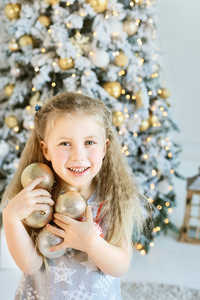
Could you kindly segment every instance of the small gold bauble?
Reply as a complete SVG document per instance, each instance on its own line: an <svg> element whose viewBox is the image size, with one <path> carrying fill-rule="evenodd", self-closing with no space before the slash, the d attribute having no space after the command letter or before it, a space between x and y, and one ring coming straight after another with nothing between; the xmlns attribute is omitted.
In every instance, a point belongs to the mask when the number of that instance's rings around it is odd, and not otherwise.
<svg viewBox="0 0 200 300"><path fill-rule="evenodd" d="M104 12L106 10L107 6L108 0L87 0L87 1L91 6L94 10L95 12L100 13Z"/></svg>
<svg viewBox="0 0 200 300"><path fill-rule="evenodd" d="M166 99L170 97L171 95L170 91L168 89L164 88L160 90L159 95L162 99Z"/></svg>
<svg viewBox="0 0 200 300"><path fill-rule="evenodd" d="M150 121L150 125L153 126L155 124L159 123L159 119L157 115L150 114L149 121Z"/></svg>
<svg viewBox="0 0 200 300"><path fill-rule="evenodd" d="M28 45L32 45L33 44L33 40L31 36L29 35L25 35L27 34L24 35L19 38L19 42L18 42L20 46L20 47L24 47Z"/></svg>
<svg viewBox="0 0 200 300"><path fill-rule="evenodd" d="M74 191L69 191L59 195L58 199L56 200L55 207L55 212L66 215L74 219L81 221L85 216L86 211L87 203L86 199L78 192Z"/></svg>
<svg viewBox="0 0 200 300"><path fill-rule="evenodd" d="M141 126L140 125L139 129L141 132L145 132L150 126L150 122L149 119L145 119L144 121L143 119Z"/></svg>
<svg viewBox="0 0 200 300"><path fill-rule="evenodd" d="M23 187L25 187L32 181L37 178L44 176L46 177L43 181L38 184L35 188L40 189L51 190L52 187L54 183L54 176L52 171L46 164L40 163L32 163L25 168L21 175L21 182Z"/></svg>
<svg viewBox="0 0 200 300"><path fill-rule="evenodd" d="M136 5L141 5L142 4L144 0L132 0L135 6Z"/></svg>
<svg viewBox="0 0 200 300"><path fill-rule="evenodd" d="M18 125L18 121L17 117L13 115L10 115L6 117L4 123L5 121L5 123L9 128L13 128L17 126Z"/></svg>
<svg viewBox="0 0 200 300"><path fill-rule="evenodd" d="M128 62L128 57L122 52L120 52L119 55L118 54L115 58L115 62L116 64L117 65L121 67L125 66Z"/></svg>
<svg viewBox="0 0 200 300"><path fill-rule="evenodd" d="M44 0L44 2L51 5L55 5L61 2L59 1L61 0Z"/></svg>
<svg viewBox="0 0 200 300"><path fill-rule="evenodd" d="M103 88L110 94L108 95L115 97L113 98L117 98L120 97L122 89L121 84L119 82L113 81L115 82L107 82L103 84Z"/></svg>
<svg viewBox="0 0 200 300"><path fill-rule="evenodd" d="M43 26L48 27L49 27L50 23L51 23L50 18L44 15L41 15L38 19L38 20Z"/></svg>
<svg viewBox="0 0 200 300"><path fill-rule="evenodd" d="M35 211L29 215L29 216L24 219L23 220L24 223L30 227L35 228L41 228L45 226L52 220L54 211L52 206L48 204L47 204L49 207L49 209L45 211Z"/></svg>
<svg viewBox="0 0 200 300"><path fill-rule="evenodd" d="M38 91L33 95L32 95L29 101L30 106L35 108L37 102L39 101L40 97L40 92Z"/></svg>
<svg viewBox="0 0 200 300"><path fill-rule="evenodd" d="M9 84L4 87L4 92L7 97L10 97L13 93L13 89L14 91L15 85L13 84Z"/></svg>
<svg viewBox="0 0 200 300"><path fill-rule="evenodd" d="M114 112L112 118L112 124L115 126L121 126L124 122L125 118L124 114L120 111L116 111L118 112Z"/></svg>
<svg viewBox="0 0 200 300"><path fill-rule="evenodd" d="M125 20L123 24L123 30L130 36L134 35L137 31L138 27L135 22L136 21L130 20Z"/></svg>
<svg viewBox="0 0 200 300"><path fill-rule="evenodd" d="M10 51L15 52L19 50L19 46L15 39L12 39L9 43L9 47Z"/></svg>
<svg viewBox="0 0 200 300"><path fill-rule="evenodd" d="M5 14L7 18L11 20L15 19L19 19L20 17L21 4L18 3L14 4L10 3L6 5L4 9Z"/></svg>
<svg viewBox="0 0 200 300"><path fill-rule="evenodd" d="M74 67L74 60L70 57L68 58L59 58L59 62L58 60L59 65L62 70L66 70L70 69Z"/></svg>
<svg viewBox="0 0 200 300"><path fill-rule="evenodd" d="M143 107L143 95L141 90L140 90L135 94L136 108L137 109L141 107Z"/></svg>

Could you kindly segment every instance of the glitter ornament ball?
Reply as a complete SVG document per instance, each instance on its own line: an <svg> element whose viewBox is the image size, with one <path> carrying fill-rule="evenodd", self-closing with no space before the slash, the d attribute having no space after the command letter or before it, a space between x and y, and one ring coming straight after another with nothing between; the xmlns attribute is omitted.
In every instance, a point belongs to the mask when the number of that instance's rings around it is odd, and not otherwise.
<svg viewBox="0 0 200 300"><path fill-rule="evenodd" d="M90 59L95 66L100 68L103 67L107 66L109 63L109 55L106 51L102 50L96 50L96 52L95 50L91 56L90 54Z"/></svg>
<svg viewBox="0 0 200 300"><path fill-rule="evenodd" d="M169 90L165 88L164 88L159 91L159 95L162 99L166 99L170 97L171 95L171 94Z"/></svg>
<svg viewBox="0 0 200 300"><path fill-rule="evenodd" d="M10 97L13 93L13 89L14 91L15 85L13 84L9 84L4 87L4 92L7 97Z"/></svg>
<svg viewBox="0 0 200 300"><path fill-rule="evenodd" d="M120 111L116 111L118 112L114 112L112 118L112 124L115 126L121 126L124 122L125 118L124 114Z"/></svg>
<svg viewBox="0 0 200 300"><path fill-rule="evenodd" d="M114 82L107 82L103 84L103 88L107 91L109 95L115 98L119 98L121 94L122 88L120 83L116 81L112 81Z"/></svg>
<svg viewBox="0 0 200 300"><path fill-rule="evenodd" d="M8 47L9 45L9 50L13 52L15 52L19 50L19 46L15 39L12 39L9 43Z"/></svg>
<svg viewBox="0 0 200 300"><path fill-rule="evenodd" d="M17 19L21 18L20 17L21 4L18 3L14 4L10 3L6 5L4 9L5 14L7 18L11 20Z"/></svg>
<svg viewBox="0 0 200 300"><path fill-rule="evenodd" d="M87 203L86 199L78 192L74 191L70 191L63 193L60 195L59 196L55 203L55 212L63 214L68 216L76 220L81 221L85 216L86 211Z"/></svg>
<svg viewBox="0 0 200 300"><path fill-rule="evenodd" d="M46 178L35 187L38 189L40 188L50 191L54 183L54 176L52 171L48 166L43 163L32 163L26 167L22 173L21 178L21 182L23 187L24 187L28 184L35 179L39 177L45 176Z"/></svg>
<svg viewBox="0 0 200 300"><path fill-rule="evenodd" d="M52 206L47 204L49 207L49 209L45 211L35 211L29 215L29 216L24 219L23 220L24 223L30 227L35 228L41 228L45 226L51 221L53 217L53 213L54 211Z"/></svg>
<svg viewBox="0 0 200 300"><path fill-rule="evenodd" d="M6 117L4 123L5 121L6 126L10 127L8 128L13 128L17 126L18 125L18 121L17 117L13 115L10 115Z"/></svg>
<svg viewBox="0 0 200 300"><path fill-rule="evenodd" d="M121 52L115 57L115 61L116 65L120 66L121 67L125 66L128 62L128 57L122 52Z"/></svg>
<svg viewBox="0 0 200 300"><path fill-rule="evenodd" d="M61 2L59 1L61 0L44 0L44 2L51 5L55 5Z"/></svg>
<svg viewBox="0 0 200 300"><path fill-rule="evenodd" d="M134 35L137 31L138 27L134 21L132 20L125 20L123 24L123 30L130 36Z"/></svg>
<svg viewBox="0 0 200 300"><path fill-rule="evenodd" d="M59 66L62 70L66 70L70 69L74 67L74 60L70 57L68 58L59 58L58 62Z"/></svg>
<svg viewBox="0 0 200 300"><path fill-rule="evenodd" d="M33 40L31 36L30 35L26 35L26 34L24 35L19 38L19 42L18 42L20 47L24 47L29 45L33 45Z"/></svg>
<svg viewBox="0 0 200 300"><path fill-rule="evenodd" d="M87 2L91 5L95 12L100 13L104 12L106 10L107 6L108 0L87 0Z"/></svg>
<svg viewBox="0 0 200 300"><path fill-rule="evenodd" d="M58 258L62 256L66 253L66 249L63 249L58 251L50 252L49 249L50 247L55 246L63 242L63 239L51 233L45 228L44 228L40 230L40 231L37 238L37 242L38 248L41 254L46 257L50 259L53 259Z"/></svg>
<svg viewBox="0 0 200 300"><path fill-rule="evenodd" d="M144 121L143 119L141 126L140 125L139 129L141 132L145 132L150 126L150 122L149 119L145 119Z"/></svg>
<svg viewBox="0 0 200 300"><path fill-rule="evenodd" d="M44 15L41 15L38 19L39 22L45 27L49 27L50 23L51 23L50 18Z"/></svg>

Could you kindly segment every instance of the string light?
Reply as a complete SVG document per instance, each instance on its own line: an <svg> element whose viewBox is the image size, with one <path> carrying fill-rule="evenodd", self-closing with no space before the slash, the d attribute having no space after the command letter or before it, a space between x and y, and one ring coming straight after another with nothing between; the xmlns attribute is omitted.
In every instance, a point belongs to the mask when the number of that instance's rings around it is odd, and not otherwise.
<svg viewBox="0 0 200 300"><path fill-rule="evenodd" d="M171 209L170 207L168 210L169 213L172 213L173 211L172 207Z"/></svg>
<svg viewBox="0 0 200 300"><path fill-rule="evenodd" d="M147 140L147 142L151 142L151 137L148 137Z"/></svg>
<svg viewBox="0 0 200 300"><path fill-rule="evenodd" d="M74 78L77 76L74 72L72 75L73 79Z"/></svg>
<svg viewBox="0 0 200 300"><path fill-rule="evenodd" d="M93 36L96 37L97 36L97 32L93 32Z"/></svg>
<svg viewBox="0 0 200 300"><path fill-rule="evenodd" d="M148 95L151 96L153 95L152 91L148 91Z"/></svg>
<svg viewBox="0 0 200 300"><path fill-rule="evenodd" d="M152 170L152 175L155 176L156 176L157 173L155 169Z"/></svg>
<svg viewBox="0 0 200 300"><path fill-rule="evenodd" d="M172 153L170 151L168 154L169 159L170 158L172 157Z"/></svg>
<svg viewBox="0 0 200 300"><path fill-rule="evenodd" d="M143 247L144 246L140 243L138 243L136 247L137 247L138 250L141 250Z"/></svg>
<svg viewBox="0 0 200 300"><path fill-rule="evenodd" d="M144 160L146 160L150 157L149 156L148 154L144 154L143 157Z"/></svg>
<svg viewBox="0 0 200 300"><path fill-rule="evenodd" d="M35 92L36 90L36 88L34 87L32 87L32 91Z"/></svg>
<svg viewBox="0 0 200 300"><path fill-rule="evenodd" d="M130 4L131 7L135 6L134 5L133 1L131 1Z"/></svg>
<svg viewBox="0 0 200 300"><path fill-rule="evenodd" d="M17 150L19 150L19 146L15 146L15 150L19 151Z"/></svg>
<svg viewBox="0 0 200 300"><path fill-rule="evenodd" d="M125 118L129 118L129 114L125 114Z"/></svg>
<svg viewBox="0 0 200 300"><path fill-rule="evenodd" d="M124 108L124 112L127 113L128 111L128 109L126 108Z"/></svg>
<svg viewBox="0 0 200 300"><path fill-rule="evenodd" d="M117 17L118 16L118 12L114 11L113 10L113 15Z"/></svg>
<svg viewBox="0 0 200 300"><path fill-rule="evenodd" d="M148 202L151 203L155 202L154 201L153 198L148 198Z"/></svg>
<svg viewBox="0 0 200 300"><path fill-rule="evenodd" d="M137 42L140 47L142 44L143 44L141 39L137 39Z"/></svg>
<svg viewBox="0 0 200 300"><path fill-rule="evenodd" d="M60 41L58 44L58 47L62 47L62 43Z"/></svg>
<svg viewBox="0 0 200 300"><path fill-rule="evenodd" d="M123 88L121 92L122 94L126 94L124 93L126 92Z"/></svg>
<svg viewBox="0 0 200 300"><path fill-rule="evenodd" d="M41 50L42 53L45 53L46 51L45 47L44 49L43 47Z"/></svg>
<svg viewBox="0 0 200 300"><path fill-rule="evenodd" d="M71 23L68 22L66 25L67 28L70 28L71 27Z"/></svg>
<svg viewBox="0 0 200 300"><path fill-rule="evenodd" d="M52 64L54 67L58 64L54 61Z"/></svg>
<svg viewBox="0 0 200 300"><path fill-rule="evenodd" d="M174 174L174 170L172 168L170 171L171 174Z"/></svg>
<svg viewBox="0 0 200 300"><path fill-rule="evenodd" d="M31 107L32 106L27 106L26 109L28 111L30 111Z"/></svg>
<svg viewBox="0 0 200 300"><path fill-rule="evenodd" d="M150 184L150 189L154 190L155 188L155 184L153 183Z"/></svg>
<svg viewBox="0 0 200 300"><path fill-rule="evenodd" d="M52 87L55 87L56 85L55 81L54 83L53 81L51 84Z"/></svg>
<svg viewBox="0 0 200 300"><path fill-rule="evenodd" d="M120 76L121 76L125 75L125 71L123 70L122 70L117 74Z"/></svg>
<svg viewBox="0 0 200 300"><path fill-rule="evenodd" d="M144 249L140 251L141 256L142 255L145 255L146 253L146 251Z"/></svg>
<svg viewBox="0 0 200 300"><path fill-rule="evenodd" d="M71 4L68 0L66 3L66 6L70 6Z"/></svg>
<svg viewBox="0 0 200 300"><path fill-rule="evenodd" d="M164 223L165 222L167 225L169 223L169 219L165 219Z"/></svg>
<svg viewBox="0 0 200 300"><path fill-rule="evenodd" d="M52 29L48 29L48 33L51 33L52 31Z"/></svg>
<svg viewBox="0 0 200 300"><path fill-rule="evenodd" d="M152 241L149 245L151 246L149 247L153 247L154 245L154 243Z"/></svg>
<svg viewBox="0 0 200 300"><path fill-rule="evenodd" d="M105 15L105 19L108 20L109 19L109 15Z"/></svg>
<svg viewBox="0 0 200 300"><path fill-rule="evenodd" d="M19 130L19 126L17 126L13 128L14 132L16 132L16 134Z"/></svg>
<svg viewBox="0 0 200 300"><path fill-rule="evenodd" d="M158 210L161 210L163 208L161 207L163 206L159 205L157 206Z"/></svg>
<svg viewBox="0 0 200 300"><path fill-rule="evenodd" d="M142 78L140 76L138 79L138 82L142 82Z"/></svg>
<svg viewBox="0 0 200 300"><path fill-rule="evenodd" d="M171 205L169 204L171 203L167 202L164 204L168 207Z"/></svg>
<svg viewBox="0 0 200 300"><path fill-rule="evenodd" d="M165 118L168 114L165 110L162 115L163 115Z"/></svg>
<svg viewBox="0 0 200 300"><path fill-rule="evenodd" d="M39 72L39 68L37 67L36 66L34 70L36 71L34 72Z"/></svg>
<svg viewBox="0 0 200 300"><path fill-rule="evenodd" d="M138 114L134 114L134 118L137 119L138 118Z"/></svg>
<svg viewBox="0 0 200 300"><path fill-rule="evenodd" d="M134 132L133 135L135 137L137 137L138 134L136 133L138 132Z"/></svg>
<svg viewBox="0 0 200 300"><path fill-rule="evenodd" d="M130 99L130 95L128 93L126 96L127 101L128 100Z"/></svg>

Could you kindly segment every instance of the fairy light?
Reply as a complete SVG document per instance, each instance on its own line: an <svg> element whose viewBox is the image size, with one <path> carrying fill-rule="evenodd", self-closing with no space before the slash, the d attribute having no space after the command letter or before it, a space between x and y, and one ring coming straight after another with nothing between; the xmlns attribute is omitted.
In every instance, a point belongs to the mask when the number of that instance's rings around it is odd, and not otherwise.
<svg viewBox="0 0 200 300"><path fill-rule="evenodd" d="M153 19L151 18L149 18L148 22L151 24L153 24Z"/></svg>
<svg viewBox="0 0 200 300"><path fill-rule="evenodd" d="M134 95L132 95L132 99L135 100L136 100L136 96Z"/></svg>
<svg viewBox="0 0 200 300"><path fill-rule="evenodd" d="M154 201L154 199L152 198L148 198L148 202L151 203L155 202Z"/></svg>
<svg viewBox="0 0 200 300"><path fill-rule="evenodd" d="M15 126L13 129L15 133L16 131L16 134L19 130L19 126Z"/></svg>
<svg viewBox="0 0 200 300"><path fill-rule="evenodd" d="M157 229L155 228L153 228L153 232L157 232Z"/></svg>
<svg viewBox="0 0 200 300"><path fill-rule="evenodd" d="M139 46L143 46L141 45L143 44L141 39L137 39L137 42Z"/></svg>
<svg viewBox="0 0 200 300"><path fill-rule="evenodd" d="M128 109L126 108L124 108L124 112L127 113L128 113Z"/></svg>
<svg viewBox="0 0 200 300"><path fill-rule="evenodd" d="M169 141L169 137L167 137L164 139L168 142Z"/></svg>
<svg viewBox="0 0 200 300"><path fill-rule="evenodd" d="M118 134L121 135L123 135L123 131L121 130L119 130Z"/></svg>
<svg viewBox="0 0 200 300"><path fill-rule="evenodd" d="M169 213L172 213L173 211L172 207L171 209L170 207L168 210Z"/></svg>
<svg viewBox="0 0 200 300"><path fill-rule="evenodd" d="M96 37L97 36L97 32L93 32L93 36Z"/></svg>
<svg viewBox="0 0 200 300"><path fill-rule="evenodd" d="M142 78L140 76L138 79L138 82L142 82Z"/></svg>
<svg viewBox="0 0 200 300"><path fill-rule="evenodd" d="M32 91L35 92L36 90L36 88L34 87L32 87Z"/></svg>
<svg viewBox="0 0 200 300"><path fill-rule="evenodd" d="M158 210L161 210L162 208L161 204L160 206L159 204L157 207Z"/></svg>
<svg viewBox="0 0 200 300"><path fill-rule="evenodd" d="M29 127L30 129L34 129L34 124L30 124Z"/></svg>
<svg viewBox="0 0 200 300"><path fill-rule="evenodd" d="M39 72L39 68L37 67L36 66L34 70L36 71L34 72Z"/></svg>
<svg viewBox="0 0 200 300"><path fill-rule="evenodd" d="M91 51L89 53L90 56L94 55L94 53L95 52Z"/></svg>
<svg viewBox="0 0 200 300"><path fill-rule="evenodd" d="M112 52L112 55L115 57L119 55L119 51L116 51Z"/></svg>
<svg viewBox="0 0 200 300"><path fill-rule="evenodd" d="M170 146L173 144L171 142L167 142L167 145Z"/></svg>
<svg viewBox="0 0 200 300"><path fill-rule="evenodd" d="M123 89L121 91L122 94L125 94L126 91Z"/></svg>
<svg viewBox="0 0 200 300"><path fill-rule="evenodd" d="M150 184L150 189L153 190L155 189L155 184L153 183Z"/></svg>
<svg viewBox="0 0 200 300"><path fill-rule="evenodd" d="M144 256L146 253L146 251L144 249L140 251L140 254Z"/></svg>
<svg viewBox="0 0 200 300"><path fill-rule="evenodd" d="M57 8L55 11L55 14L59 14L59 10Z"/></svg>
<svg viewBox="0 0 200 300"><path fill-rule="evenodd" d="M58 44L58 47L62 47L62 43L60 41Z"/></svg>
<svg viewBox="0 0 200 300"><path fill-rule="evenodd" d="M106 14L105 17L106 21L107 20L110 18L109 15Z"/></svg>
<svg viewBox="0 0 200 300"><path fill-rule="evenodd" d="M82 90L78 90L77 92L78 94L82 94Z"/></svg>
<svg viewBox="0 0 200 300"><path fill-rule="evenodd" d="M52 87L55 87L56 85L55 81L54 83L53 81L51 84Z"/></svg>
<svg viewBox="0 0 200 300"><path fill-rule="evenodd" d="M17 150L19 150L19 146L17 146L19 145L15 146L15 150L19 151Z"/></svg>
<svg viewBox="0 0 200 300"><path fill-rule="evenodd" d="M169 146L166 146L165 149L166 150L168 151L170 148Z"/></svg>
<svg viewBox="0 0 200 300"><path fill-rule="evenodd" d="M151 96L153 95L152 91L148 91L148 95Z"/></svg>
<svg viewBox="0 0 200 300"><path fill-rule="evenodd" d="M169 159L170 158L172 157L172 153L170 151L168 154Z"/></svg>
<svg viewBox="0 0 200 300"><path fill-rule="evenodd" d="M66 25L67 28L70 28L71 27L71 23L69 21Z"/></svg>
<svg viewBox="0 0 200 300"><path fill-rule="evenodd" d="M164 107L160 107L160 111L164 111Z"/></svg>
<svg viewBox="0 0 200 300"><path fill-rule="evenodd" d="M48 33L52 33L52 29L48 29Z"/></svg>
<svg viewBox="0 0 200 300"><path fill-rule="evenodd" d="M163 92L162 91L161 89L158 89L157 92L159 95Z"/></svg>
<svg viewBox="0 0 200 300"><path fill-rule="evenodd" d="M153 59L154 61L158 60L158 55L156 54L153 55Z"/></svg>
<svg viewBox="0 0 200 300"><path fill-rule="evenodd" d="M156 176L157 173L155 169L152 170L152 175L155 176Z"/></svg>
<svg viewBox="0 0 200 300"><path fill-rule="evenodd" d="M171 191L173 190L173 186L171 184L169 187L170 192Z"/></svg>
<svg viewBox="0 0 200 300"><path fill-rule="evenodd" d="M130 3L131 8L132 7L134 6L134 2L132 0Z"/></svg>
<svg viewBox="0 0 200 300"><path fill-rule="evenodd" d="M125 154L125 156L128 156L130 154L129 151L126 151Z"/></svg>
<svg viewBox="0 0 200 300"><path fill-rule="evenodd" d="M140 243L138 243L136 247L137 247L138 250L141 250L143 247L144 246Z"/></svg>
<svg viewBox="0 0 200 300"><path fill-rule="evenodd" d="M149 156L148 154L144 154L143 157L144 160L146 160L150 157Z"/></svg>
<svg viewBox="0 0 200 300"><path fill-rule="evenodd" d="M148 245L150 245L150 247L154 247L154 243L152 242Z"/></svg>
<svg viewBox="0 0 200 300"><path fill-rule="evenodd" d="M28 111L30 111L31 107L32 106L27 106L26 109Z"/></svg>
<svg viewBox="0 0 200 300"><path fill-rule="evenodd" d="M68 0L66 3L66 6L70 6L71 4Z"/></svg>
<svg viewBox="0 0 200 300"><path fill-rule="evenodd" d="M156 231L160 231L161 229L162 228L158 226L157 228L156 226Z"/></svg>
<svg viewBox="0 0 200 300"><path fill-rule="evenodd" d="M126 96L127 101L128 100L130 99L130 95L128 93Z"/></svg>
<svg viewBox="0 0 200 300"><path fill-rule="evenodd" d="M164 221L167 225L169 223L169 219L165 219Z"/></svg>
<svg viewBox="0 0 200 300"><path fill-rule="evenodd" d="M43 47L41 50L42 53L45 53L46 51L45 47L44 49Z"/></svg>
<svg viewBox="0 0 200 300"><path fill-rule="evenodd" d="M125 114L125 118L129 118L129 114Z"/></svg>
<svg viewBox="0 0 200 300"><path fill-rule="evenodd" d="M77 58L81 56L80 53L77 53L76 56Z"/></svg>
<svg viewBox="0 0 200 300"><path fill-rule="evenodd" d="M19 165L18 163L15 163L14 166L16 169L20 166Z"/></svg>
<svg viewBox="0 0 200 300"><path fill-rule="evenodd" d="M72 75L72 78L75 78L77 76L74 72Z"/></svg>
<svg viewBox="0 0 200 300"><path fill-rule="evenodd" d="M140 66L142 66L144 62L144 59L142 58L140 58L139 63Z"/></svg>
<svg viewBox="0 0 200 300"><path fill-rule="evenodd" d="M151 137L148 137L147 140L147 142L151 142Z"/></svg>
<svg viewBox="0 0 200 300"><path fill-rule="evenodd" d="M113 15L117 17L118 16L118 12L114 11L113 10Z"/></svg>
<svg viewBox="0 0 200 300"><path fill-rule="evenodd" d="M157 122L157 126L160 127L163 125L159 122L158 124Z"/></svg>
<svg viewBox="0 0 200 300"><path fill-rule="evenodd" d="M165 206L169 207L171 205L169 204L171 203L167 202L166 201Z"/></svg>
<svg viewBox="0 0 200 300"><path fill-rule="evenodd" d="M52 64L54 67L58 64L54 61Z"/></svg>
<svg viewBox="0 0 200 300"><path fill-rule="evenodd" d="M133 135L135 137L139 136L138 135L137 132L134 132Z"/></svg>
<svg viewBox="0 0 200 300"><path fill-rule="evenodd" d="M121 76L125 75L125 71L123 70L122 70L117 74L120 76Z"/></svg>
<svg viewBox="0 0 200 300"><path fill-rule="evenodd" d="M165 110L162 115L163 115L165 118L168 114Z"/></svg>
<svg viewBox="0 0 200 300"><path fill-rule="evenodd" d="M172 169L170 171L171 174L174 174L175 171Z"/></svg>

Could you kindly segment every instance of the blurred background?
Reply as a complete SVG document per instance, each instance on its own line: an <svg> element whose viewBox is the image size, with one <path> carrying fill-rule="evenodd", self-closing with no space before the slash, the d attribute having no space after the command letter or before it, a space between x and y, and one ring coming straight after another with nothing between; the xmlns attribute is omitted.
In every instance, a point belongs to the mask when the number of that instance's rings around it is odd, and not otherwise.
<svg viewBox="0 0 200 300"><path fill-rule="evenodd" d="M200 121L199 115L200 109L200 102L199 98L200 92L200 36L199 32L200 24L199 14L200 8L200 2L195 0L186 1L178 0L160 0L157 2L158 32L158 42L161 49L163 65L163 70L167 86L171 92L170 103L173 117L180 129L180 133L173 133L173 137L182 147L182 151L179 156L180 164L178 170L181 175L186 178L195 176L199 173L200 161L200 133L199 135ZM131 265L128 273L121 278L124 291L124 299L167 299L167 292L171 290L174 298L169 299L200 299L200 294L196 291L200 289L200 245L197 243L181 243L179 240L179 233L169 232L166 237L163 233L157 239L147 255L141 255L138 251L134 251ZM13 299L18 283L21 274L10 256L6 244L3 229L1 227L0 262L0 299L4 299L9 300ZM174 189L177 196L177 205L173 210L171 217L171 221L180 229L183 224L185 209L187 184L186 180L176 178L174 182ZM179 287L179 289L174 289L174 286ZM185 298L181 297L185 294Z"/></svg>

